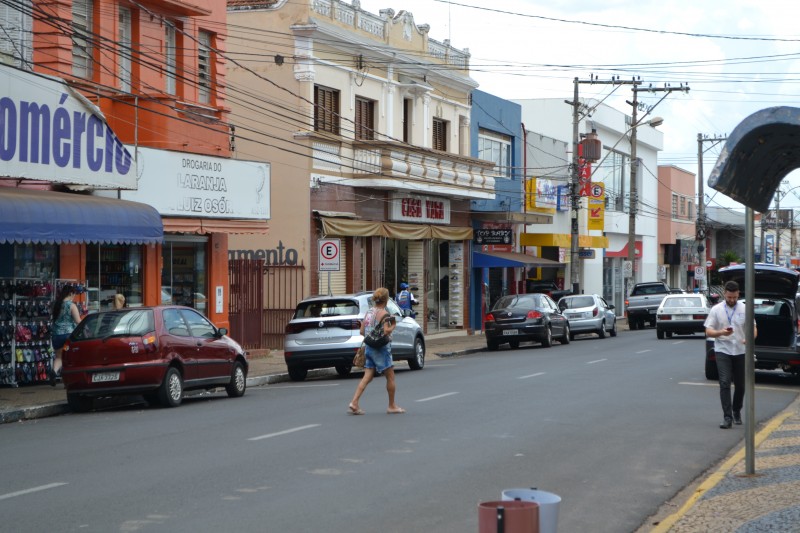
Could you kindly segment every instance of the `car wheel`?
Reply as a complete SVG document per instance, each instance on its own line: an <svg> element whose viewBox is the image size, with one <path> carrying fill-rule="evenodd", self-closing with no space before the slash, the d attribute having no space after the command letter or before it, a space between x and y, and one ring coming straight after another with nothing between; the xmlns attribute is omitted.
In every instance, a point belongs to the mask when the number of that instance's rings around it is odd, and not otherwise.
<svg viewBox="0 0 800 533"><path fill-rule="evenodd" d="M600 328L598 332L598 335L600 339L604 339L606 336L606 330L605 321L603 321Z"/></svg>
<svg viewBox="0 0 800 533"><path fill-rule="evenodd" d="M487 349L490 351L495 351L499 348L499 343L495 340L491 339L487 339Z"/></svg>
<svg viewBox="0 0 800 533"><path fill-rule="evenodd" d="M177 368L171 366L167 371L163 381L159 390L159 402L165 407L176 407L180 405L182 401L183 389L183 384L181 375Z"/></svg>
<svg viewBox="0 0 800 533"><path fill-rule="evenodd" d="M636 330L636 322L629 319L628 322L630 331L631 330Z"/></svg>
<svg viewBox="0 0 800 533"><path fill-rule="evenodd" d="M616 337L617 335L617 325L616 320L614 320L610 334L611 337Z"/></svg>
<svg viewBox="0 0 800 533"><path fill-rule="evenodd" d="M335 369L338 375L342 377L349 375L352 369L352 365L337 365L336 364Z"/></svg>
<svg viewBox="0 0 800 533"><path fill-rule="evenodd" d="M656 326L656 322L655 320L651 320L649 323L650 327L651 327L655 328Z"/></svg>
<svg viewBox="0 0 800 533"><path fill-rule="evenodd" d="M552 332L550 326L548 326L550 325L546 326L546 332L545 337L541 342L542 346L547 347L551 347L552 345Z"/></svg>
<svg viewBox="0 0 800 533"><path fill-rule="evenodd" d="M409 367L413 370L419 370L423 368L425 363L425 349L424 344L421 338L417 337L414 343L414 352L415 356L408 361Z"/></svg>
<svg viewBox="0 0 800 533"><path fill-rule="evenodd" d="M668 338L672 338L673 336L673 332L666 332L666 337Z"/></svg>
<svg viewBox="0 0 800 533"><path fill-rule="evenodd" d="M289 376L292 381L303 381L306 379L308 371L304 368L300 367L289 367L288 370Z"/></svg>
<svg viewBox="0 0 800 533"><path fill-rule="evenodd" d="M564 333L560 340L560 344L564 345L569 344L570 341L572 337L569 326L567 323L564 327Z"/></svg>
<svg viewBox="0 0 800 533"><path fill-rule="evenodd" d="M706 358L705 365L705 373L706 379L711 380L719 380L718 367L717 369L716 361L712 361Z"/></svg>
<svg viewBox="0 0 800 533"><path fill-rule="evenodd" d="M67 402L72 411L80 413L89 411L93 406L93 399L79 394L69 393L67 395Z"/></svg>
<svg viewBox="0 0 800 533"><path fill-rule="evenodd" d="M509 347L512 349L518 349L520 345L520 341L509 341Z"/></svg>
<svg viewBox="0 0 800 533"><path fill-rule="evenodd" d="M570 331L569 336L570 340L574 340L576 335L576 334Z"/></svg>
<svg viewBox="0 0 800 533"><path fill-rule="evenodd" d="M662 340L660 339L664 339L664 331L660 329L657 328L656 335L657 333L657 339Z"/></svg>
<svg viewBox="0 0 800 533"><path fill-rule="evenodd" d="M246 388L246 375L243 364L239 361L236 361L233 368L230 382L226 387L226 391L229 397L240 397L244 395Z"/></svg>

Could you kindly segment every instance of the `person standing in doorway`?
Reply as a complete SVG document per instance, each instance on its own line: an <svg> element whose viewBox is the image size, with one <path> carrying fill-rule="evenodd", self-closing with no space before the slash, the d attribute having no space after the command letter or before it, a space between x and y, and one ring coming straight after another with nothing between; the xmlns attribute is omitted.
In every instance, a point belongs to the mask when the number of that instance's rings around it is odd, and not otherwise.
<svg viewBox="0 0 800 533"><path fill-rule="evenodd" d="M712 307L705 324L707 338L714 338L714 349L719 381L721 403L724 419L720 425L721 429L730 429L734 423L738 425L742 424L741 413L744 398L745 364L745 304L738 301L740 291L738 283L729 280L724 286L724 300ZM754 337L758 335L755 322L753 325ZM731 396L731 382L734 386L733 398Z"/></svg>
<svg viewBox="0 0 800 533"><path fill-rule="evenodd" d="M78 291L75 285L65 283L54 306L52 317L53 321L52 340L52 345L55 352L55 357L52 368L50 371L50 384L55 387L56 379L61 374L62 362L62 350L67 338L81 320L80 312L77 305L73 300Z"/></svg>
<svg viewBox="0 0 800 533"><path fill-rule="evenodd" d="M113 306L114 310L118 310L123 309L126 305L126 300L124 295L120 293L117 293L114 298Z"/></svg>
<svg viewBox="0 0 800 533"><path fill-rule="evenodd" d="M383 374L386 379L386 388L388 395L388 414L402 414L406 411L395 403L395 393L396 389L394 368L391 353L391 334L395 328L396 324L394 317L390 316L386 308L389 297L388 289L382 287L374 291L373 296L374 305L367 313L361 327L361 336L379 324L383 324L383 334L389 336L390 340L387 344L380 348L374 348L365 345L365 354L366 360L364 374L348 407L348 413L355 415L363 415L364 411L359 406L359 401L369 383L373 380L374 376Z"/></svg>
<svg viewBox="0 0 800 533"><path fill-rule="evenodd" d="M412 292L411 292L407 283L403 282L399 286L400 290L396 296L396 300L398 305L401 309L406 310L412 311L411 316L413 317L417 314L413 312L412 306L418 303Z"/></svg>

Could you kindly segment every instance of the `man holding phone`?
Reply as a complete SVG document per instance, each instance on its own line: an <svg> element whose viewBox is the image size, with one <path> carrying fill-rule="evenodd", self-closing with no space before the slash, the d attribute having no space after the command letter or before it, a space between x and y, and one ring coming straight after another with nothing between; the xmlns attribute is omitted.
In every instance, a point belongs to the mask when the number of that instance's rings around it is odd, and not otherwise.
<svg viewBox="0 0 800 533"><path fill-rule="evenodd" d="M706 336L714 339L714 349L719 378L720 396L724 419L719 428L730 429L733 423L738 425L742 424L741 409L743 405L745 381L745 304L738 301L740 290L738 283L729 280L724 287L724 300L712 307L705 323ZM758 335L755 323L753 325L754 337ZM734 386L733 398L731 398L731 381Z"/></svg>

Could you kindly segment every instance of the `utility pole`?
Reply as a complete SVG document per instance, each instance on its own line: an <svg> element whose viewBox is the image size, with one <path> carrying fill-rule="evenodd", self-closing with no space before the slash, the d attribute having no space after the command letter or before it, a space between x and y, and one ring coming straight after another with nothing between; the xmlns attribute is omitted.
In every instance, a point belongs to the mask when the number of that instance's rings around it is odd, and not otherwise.
<svg viewBox="0 0 800 533"><path fill-rule="evenodd" d="M638 94L640 91L653 92L662 92L666 93L659 102L664 99L667 95L676 90L684 92L688 91L689 87L682 84L675 88L667 86L662 88L654 88L650 86L646 88L640 88L641 81L637 80L633 84L632 88L633 94L633 102L627 102L633 106L632 115L630 147L631 157L629 217L628 261L631 261L631 276L635 281L635 248L636 226L636 216L638 204L638 196L636 179L640 163L637 157L637 130L640 120L637 116L638 104ZM643 120L655 106L649 108L642 117Z"/></svg>
<svg viewBox="0 0 800 533"><path fill-rule="evenodd" d="M572 284L572 290L574 294L580 294L581 272L581 265L579 257L579 214L581 197L579 188L580 182L580 168L578 150L580 139L579 124L581 119L590 114L579 100L579 83L590 84L615 85L637 84L641 81L623 81L616 78L609 80L599 80L593 76L588 80L580 80L574 77L574 93L572 101L565 100L565 102L573 107L573 125L572 160L570 176L571 224L570 255L570 280Z"/></svg>
<svg viewBox="0 0 800 533"><path fill-rule="evenodd" d="M715 136L711 138L698 132L698 191L696 233L697 248L699 255L699 265L705 267L707 262L707 252L705 246L707 231L705 213L705 205L703 165L703 142L709 142L715 145L719 143L727 140L727 136L721 137ZM705 280L701 282L701 292L708 292L710 274L706 267L706 276Z"/></svg>

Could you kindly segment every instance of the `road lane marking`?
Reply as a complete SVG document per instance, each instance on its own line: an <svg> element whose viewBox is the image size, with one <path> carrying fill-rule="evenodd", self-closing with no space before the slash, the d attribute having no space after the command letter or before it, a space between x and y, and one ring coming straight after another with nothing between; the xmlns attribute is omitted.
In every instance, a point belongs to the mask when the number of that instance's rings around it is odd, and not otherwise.
<svg viewBox="0 0 800 533"><path fill-rule="evenodd" d="M544 372L540 372L536 373L518 377L518 379L526 379L528 378L540 376L546 374Z"/></svg>
<svg viewBox="0 0 800 533"><path fill-rule="evenodd" d="M256 441L274 437L288 434L308 429L314 428L320 426L320 424L311 424L273 433L263 435L256 437L247 439L251 441Z"/></svg>
<svg viewBox="0 0 800 533"><path fill-rule="evenodd" d="M647 349L645 350L641 350L643 351L634 352L637 354L641 354L646 353L652 351L651 349Z"/></svg>
<svg viewBox="0 0 800 533"><path fill-rule="evenodd" d="M424 402L428 401L442 398L458 394L458 392L451 392L439 395L421 399L416 400L416 402Z"/></svg>
<svg viewBox="0 0 800 533"><path fill-rule="evenodd" d="M767 390L783 392L790 392L796 395L796 391L791 389L759 385L755 385L755 389L762 390ZM719 387L718 382L711 381L706 383L698 382L679 382L678 385L691 385L698 386L715 387ZM788 383L787 386L791 386Z"/></svg>
<svg viewBox="0 0 800 533"><path fill-rule="evenodd" d="M675 345L680 344L686 342L685 340L678 340L680 341L675 341L671 344Z"/></svg>
<svg viewBox="0 0 800 533"><path fill-rule="evenodd" d="M605 359L601 359L587 362L586 364L593 364L606 361L609 359L603 358Z"/></svg>
<svg viewBox="0 0 800 533"><path fill-rule="evenodd" d="M44 485L10 493L0 495L0 500L8 499L36 492L50 489L66 485L69 483L61 482L57 482Z"/></svg>
<svg viewBox="0 0 800 533"><path fill-rule="evenodd" d="M296 385L285 385L279 388L304 388L327 387L332 387L339 386L339 383L330 383L326 384L318 384Z"/></svg>

